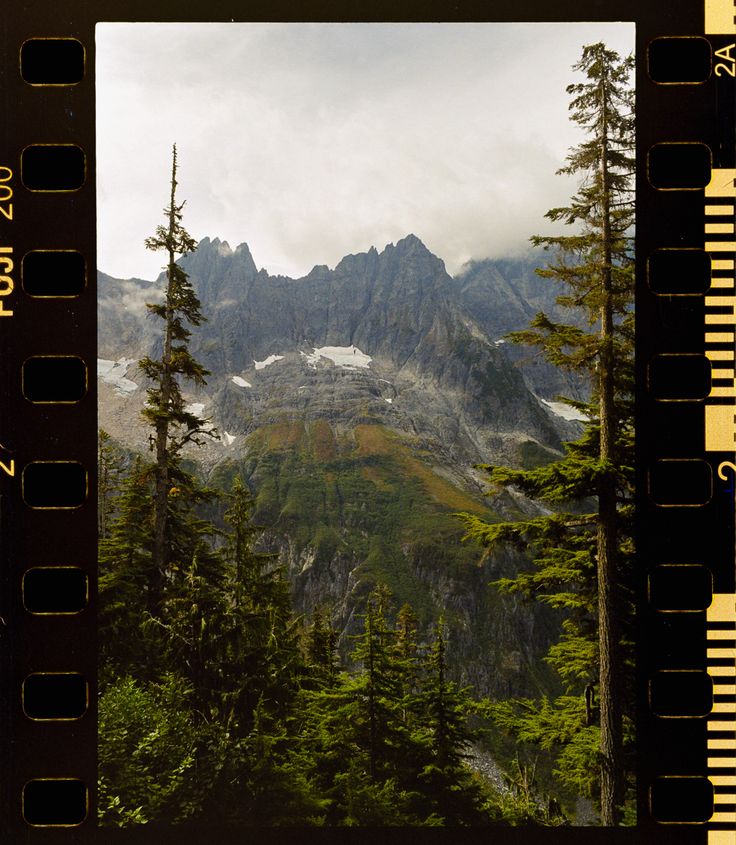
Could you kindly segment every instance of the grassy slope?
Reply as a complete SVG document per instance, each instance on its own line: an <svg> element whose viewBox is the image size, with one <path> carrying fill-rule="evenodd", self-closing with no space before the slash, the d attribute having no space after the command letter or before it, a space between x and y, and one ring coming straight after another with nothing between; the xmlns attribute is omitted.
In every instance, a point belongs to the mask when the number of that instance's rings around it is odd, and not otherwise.
<svg viewBox="0 0 736 845"><path fill-rule="evenodd" d="M483 503L434 472L426 456L409 440L380 425L364 424L338 436L324 419L312 422L282 421L259 429L250 437L248 454L242 467L256 491L256 522L287 533L300 551L309 547L316 551L317 561L331 559L337 551L351 552L361 563L360 575L366 586L379 580L389 584L398 605L409 600L425 623L437 613L426 589L411 570L405 551L443 546L437 561L453 568L476 565L479 549L459 542L462 531L452 512L466 509L492 519L494 515ZM214 483L225 486L238 469L234 463L220 466Z"/></svg>

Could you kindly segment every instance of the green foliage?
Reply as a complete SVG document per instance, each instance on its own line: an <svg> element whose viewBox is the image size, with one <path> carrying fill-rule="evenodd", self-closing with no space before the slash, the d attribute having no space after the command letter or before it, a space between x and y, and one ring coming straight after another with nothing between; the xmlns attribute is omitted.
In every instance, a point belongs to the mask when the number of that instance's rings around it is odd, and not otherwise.
<svg viewBox="0 0 736 845"><path fill-rule="evenodd" d="M493 817L484 809L492 792L488 784L477 778L465 763L467 749L477 736L469 721L475 709L468 689L460 689L447 678L445 627L438 627L432 647L418 641L416 616L408 605L402 606L393 624L390 620L391 594L381 585L370 596L366 606L363 632L357 639L352 656L358 667L354 672L330 673L328 682L323 668L330 646L315 648L313 643L324 643L325 623L320 615L312 625L308 654L317 653L317 684L303 684L296 730L310 752L313 763L313 778L321 793L327 797L326 823L333 825L382 824L457 825L488 824ZM310 673L314 672L314 662L310 660Z"/></svg>
<svg viewBox="0 0 736 845"><path fill-rule="evenodd" d="M98 439L98 538L103 539L107 536L110 521L114 514L112 502L116 490L124 471L124 457L123 452L112 439L106 431L100 428Z"/></svg>
<svg viewBox="0 0 736 845"><path fill-rule="evenodd" d="M99 548L99 589L100 610L98 618L100 641L100 661L101 682L134 672L140 677L149 677L148 672L156 673L159 669L160 645L156 633L140 628L149 608L149 584L152 567L152 484L150 467L139 458L134 462L128 475L121 480L117 495L111 498L110 509L116 514L109 524L106 536L101 538ZM134 630L138 636L130 636Z"/></svg>
<svg viewBox="0 0 736 845"><path fill-rule="evenodd" d="M376 783L361 766L354 761L349 761L347 771L335 775L335 789L342 799L345 814L342 822L343 826L400 826L423 823L412 813L412 795L398 788L395 781L391 779Z"/></svg>
<svg viewBox="0 0 736 845"><path fill-rule="evenodd" d="M599 726L588 724L584 700L576 696L561 696L552 702L546 698L536 701L521 699L500 702L490 705L490 714L501 728L520 742L532 744L552 753L556 761L554 772L563 787L576 795L593 797L600 786L599 777Z"/></svg>
<svg viewBox="0 0 736 845"><path fill-rule="evenodd" d="M197 749L200 742L198 729L186 704L192 690L174 675L163 676L160 684L143 684L130 677L123 677L111 684L99 699L99 818L102 825L126 826L145 823L152 820L181 821L196 812L198 800L193 780Z"/></svg>
<svg viewBox="0 0 736 845"><path fill-rule="evenodd" d="M158 438L162 423L166 426L166 451L169 458L176 457L187 442L202 444L202 435L217 436L201 419L186 410L178 378L182 377L199 385L205 385L205 376L209 374L192 356L187 344L192 334L187 325L200 326L204 321L199 301L186 273L176 260L176 256L182 256L194 251L198 245L182 225L184 203L177 204L175 197L177 182L177 153L175 144L173 148L170 204L163 210L168 224L157 226L155 235L146 239L145 245L148 250L167 252L169 261L164 267L167 277L164 303L146 304L150 312L163 320L164 340L162 357L157 359L146 356L139 363L139 368L153 385L147 390L147 403L142 412L144 418L156 432ZM181 435L173 436L174 430L181 430Z"/></svg>
<svg viewBox="0 0 736 845"><path fill-rule="evenodd" d="M155 236L146 239L147 249L165 251L168 255L163 303L147 304L149 311L162 320L162 350L159 358L146 356L139 361L139 368L148 380L147 400L140 416L150 425L149 444L154 456L152 467L154 486L152 503L153 519L152 565L149 590L149 612L154 619L162 614L161 604L166 582L181 563L177 540L188 544L194 534L194 544L208 530L202 522L196 523L192 516L193 505L208 498L208 493L201 489L183 463L181 453L186 444L202 445L204 437L218 437L214 428L186 409L180 381L184 379L203 386L207 372L192 356L188 348L191 332L187 325L198 326L204 321L199 301L186 273L176 259L196 249L196 243L181 225L183 204L176 203L177 173L177 150L174 144L172 155L171 189L169 206L163 210L169 223L157 227ZM183 524L189 531L180 530Z"/></svg>

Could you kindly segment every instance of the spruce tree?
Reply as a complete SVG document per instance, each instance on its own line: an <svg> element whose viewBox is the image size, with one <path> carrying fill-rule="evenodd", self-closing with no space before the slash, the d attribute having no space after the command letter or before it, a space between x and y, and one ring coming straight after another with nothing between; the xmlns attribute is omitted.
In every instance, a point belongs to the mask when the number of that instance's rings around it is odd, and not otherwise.
<svg viewBox="0 0 736 845"><path fill-rule="evenodd" d="M238 476L233 482L224 519L229 528L222 551L222 556L228 568L226 585L228 613L223 619L225 627L216 639L223 650L222 665L229 678L227 687L233 690L241 730L251 727L255 707L267 705L271 716L285 719L295 695L297 680L301 667L298 639L298 622L292 618L291 601L288 584L276 563L274 554L257 551L254 547L260 529L251 521L254 502L251 491ZM215 640L213 649L219 646Z"/></svg>
<svg viewBox="0 0 736 845"><path fill-rule="evenodd" d="M152 487L149 467L137 456L111 504L116 516L110 520L106 534L99 543L100 653L101 681L107 681L128 673L147 678L160 669L159 650L143 625L149 601L153 525L152 520Z"/></svg>
<svg viewBox="0 0 736 845"><path fill-rule="evenodd" d="M404 603L397 616L395 630L395 639L392 649L392 668L397 678L401 707L400 715L404 728L411 731L417 722L417 699L421 684L421 657L417 634L418 619L410 604Z"/></svg>
<svg viewBox="0 0 736 845"><path fill-rule="evenodd" d="M114 514L114 507L113 502L119 491L119 487L123 473L123 458L120 450L106 431L100 427L98 434L98 539L102 540L107 536L110 521Z"/></svg>
<svg viewBox="0 0 736 845"><path fill-rule="evenodd" d="M311 624L306 633L304 640L305 662L305 671L301 683L302 687L309 689L324 689L331 688L336 684L339 668L337 652L337 633L332 626L329 617L325 618L325 613L318 608L313 611Z"/></svg>
<svg viewBox="0 0 736 845"><path fill-rule="evenodd" d="M185 271L177 262L177 258L196 250L196 243L181 224L184 202L176 204L177 174L177 150L173 145L169 204L164 210L167 225L159 225L154 235L145 240L146 249L167 252L166 286L162 303L147 304L148 310L163 321L163 339L161 357L154 359L147 355L139 363L139 367L153 385L147 390L147 404L142 413L144 418L153 428L149 443L155 456L154 527L153 543L152 612L157 612L171 556L170 496L182 494L182 487L191 477L181 472L180 453L185 444L192 442L201 445L203 435L216 436L215 432L197 416L186 410L179 380L184 378L202 386L208 373L194 358L187 347L191 332L187 325L198 327L204 320L200 310L200 303Z"/></svg>
<svg viewBox="0 0 736 845"><path fill-rule="evenodd" d="M395 667L396 637L387 617L389 595L386 587L380 586L369 595L366 604L363 630L350 657L358 665L354 673L340 672L333 681L328 680L332 670L325 671L331 658L331 644L323 622L316 641L306 640L309 649L314 641L317 655L316 674L302 686L301 722L300 735L312 750L315 781L322 795L329 800L327 823L336 825L375 824L422 824L416 812L418 759L424 752L414 732L408 731L402 719L402 709L406 706Z"/></svg>
<svg viewBox="0 0 736 845"><path fill-rule="evenodd" d="M356 680L355 694L361 703L356 714L363 731L362 744L367 752L369 777L374 784L387 771L397 739L396 710L398 692L395 675L391 669L391 633L386 615L389 597L387 588L379 586L370 595L367 603L363 635L358 641L352 657L362 665L362 672Z"/></svg>
<svg viewBox="0 0 736 845"><path fill-rule="evenodd" d="M424 705L423 732L428 758L418 777L428 802L424 810L449 826L464 826L487 823L488 819L483 809L484 795L480 783L472 778L470 770L465 763L470 745L478 736L469 723L469 716L476 710L468 689L461 689L450 679L447 658L447 631L444 619L440 618L435 628L434 641L425 663L426 676L421 696Z"/></svg>
<svg viewBox="0 0 736 845"><path fill-rule="evenodd" d="M514 485L528 495L554 506L556 513L519 523L490 525L466 514L467 533L491 547L506 540L533 546L536 572L501 582L502 588L518 591L569 611L561 641L553 648L548 660L558 667L569 688L584 685L587 705L581 730L595 718L600 728L600 818L603 825L617 824L625 797L623 723L626 672L622 640L626 640L630 598L624 590L632 551L633 443L632 359L633 355L633 92L629 81L634 63L599 43L584 47L581 59L572 69L585 74L585 81L569 85L571 119L586 131L588 140L571 150L560 173L581 176L581 184L568 206L549 210L548 219L576 227L575 235L532 237L533 244L555 252L555 260L537 273L564 285L558 303L587 318L589 329L553 321L540 312L527 330L509 335L515 341L538 346L550 363L589 375L593 390L592 403L565 401L587 414L584 436L567 446L564 459L529 472L487 467L493 484ZM597 713L591 704L597 683Z"/></svg>

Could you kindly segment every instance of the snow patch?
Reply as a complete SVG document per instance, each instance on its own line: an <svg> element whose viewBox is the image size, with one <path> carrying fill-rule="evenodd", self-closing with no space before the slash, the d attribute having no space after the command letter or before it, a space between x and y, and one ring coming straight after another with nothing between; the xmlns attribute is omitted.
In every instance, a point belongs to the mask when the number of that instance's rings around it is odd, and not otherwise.
<svg viewBox="0 0 736 845"><path fill-rule="evenodd" d="M392 398L388 398L384 397L384 401L385 401L390 404L393 404L393 400Z"/></svg>
<svg viewBox="0 0 736 845"><path fill-rule="evenodd" d="M103 382L113 385L116 393L123 396L129 395L138 389L138 385L131 380L125 377L128 367L133 363L135 359L122 358L116 361L105 359L98 359L97 364L97 372L98 376Z"/></svg>
<svg viewBox="0 0 736 845"><path fill-rule="evenodd" d="M585 421L589 418L583 414L577 409L562 402L554 402L543 399L540 401L549 408L555 414L569 421Z"/></svg>
<svg viewBox="0 0 736 845"><path fill-rule="evenodd" d="M496 347L506 343L508 342L504 339L502 338L495 341L494 340L494 344Z"/></svg>
<svg viewBox="0 0 736 845"><path fill-rule="evenodd" d="M238 386L245 388L250 388L253 386L244 379L238 376L233 376L231 380Z"/></svg>
<svg viewBox="0 0 736 845"><path fill-rule="evenodd" d="M192 414L198 418L203 419L202 414L205 406L204 403L195 403L188 405L184 408L184 412Z"/></svg>
<svg viewBox="0 0 736 845"><path fill-rule="evenodd" d="M184 407L184 411L193 415L199 419L202 424L198 427L205 432L210 432L214 430L215 426L211 421L207 420L204 413L205 403L191 403Z"/></svg>
<svg viewBox="0 0 736 845"><path fill-rule="evenodd" d="M223 440L229 447L233 443L237 436L231 434L224 430L223 435Z"/></svg>
<svg viewBox="0 0 736 845"><path fill-rule="evenodd" d="M255 369L260 370L284 358L284 355L271 355L262 361L254 361Z"/></svg>
<svg viewBox="0 0 736 845"><path fill-rule="evenodd" d="M313 353L309 354L302 352L301 353L306 359L309 366L316 367L320 359L324 358L332 361L334 365L347 369L368 368L372 358L353 345L348 347L328 346L317 348L313 348Z"/></svg>

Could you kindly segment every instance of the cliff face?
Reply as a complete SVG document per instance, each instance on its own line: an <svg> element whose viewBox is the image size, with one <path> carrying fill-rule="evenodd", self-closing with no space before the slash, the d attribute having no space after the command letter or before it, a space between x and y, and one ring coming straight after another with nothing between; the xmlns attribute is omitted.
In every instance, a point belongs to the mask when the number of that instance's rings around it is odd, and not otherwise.
<svg viewBox="0 0 736 845"><path fill-rule="evenodd" d="M524 329L539 312L543 312L555 322L568 323L587 329L586 322L572 310L558 305L556 298L566 291L557 283L536 273L536 269L545 265L549 257L543 252L536 252L518 260L474 261L465 266L455 280L459 299L464 309L474 314L477 321L490 338L502 339L505 333ZM585 377L564 371L547 363L535 349L515 344L502 343L504 354L521 372L528 387L537 395L546 399L554 399L558 394L585 401L590 397L590 385Z"/></svg>
<svg viewBox="0 0 736 845"><path fill-rule="evenodd" d="M495 267L481 266L454 280L415 235L383 249L347 256L333 270L319 266L297 281L258 270L246 244L233 249L218 240L204 239L196 252L182 260L209 321L192 333L191 350L211 373L204 389L186 395L193 411L214 423L221 437L193 455L213 482L226 487L236 472L247 478L257 497L256 519L267 528L263 542L277 552L290 577L296 610L309 614L316 606L330 606L346 654L368 591L379 581L389 584L398 607L406 600L414 606L425 629L444 611L451 626L451 647L461 678L492 694L533 694L549 685L551 676L541 660L557 623L552 615L499 595L488 583L519 568L520 558L506 553L481 561L481 550L460 542L461 530L452 512L470 510L493 520L533 509L531 504L507 492L485 499L475 462L529 465L554 458L575 428L538 399L498 338L536 307ZM146 390L134 361L159 347L157 319L146 315L145 303L159 297L162 284L100 276L100 424L117 440L145 452L148 434L138 420Z"/></svg>

